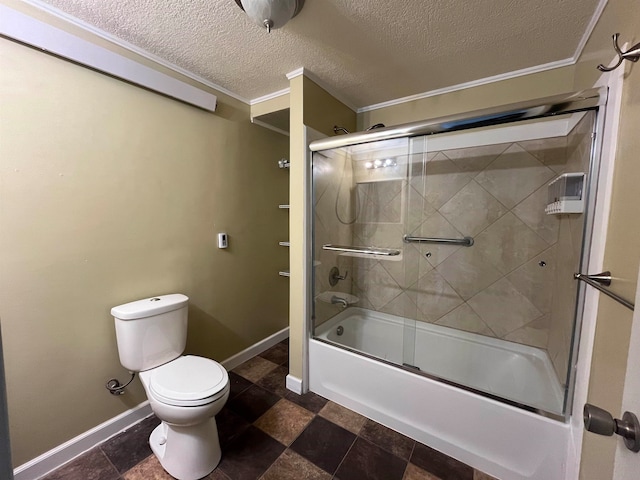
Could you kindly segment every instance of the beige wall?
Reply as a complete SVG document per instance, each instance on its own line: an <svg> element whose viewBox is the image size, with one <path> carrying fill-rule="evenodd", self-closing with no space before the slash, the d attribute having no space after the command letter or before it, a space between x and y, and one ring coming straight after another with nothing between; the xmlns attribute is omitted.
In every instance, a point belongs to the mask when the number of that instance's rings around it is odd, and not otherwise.
<svg viewBox="0 0 640 480"><path fill-rule="evenodd" d="M604 263L605 269L612 271L615 279L612 288L626 298L634 299L640 255L640 217L638 213L639 192L636 183L640 176L640 163L637 156L640 151L640 65L625 62L626 71L622 99L622 108L615 166L612 201L608 230ZM597 321L588 398L588 402L606 409L616 416L620 415L629 340L632 321L632 312L601 294ZM595 67L599 63L609 64L614 55L610 36L618 31L621 35L621 41L633 44L640 41L640 9L636 0L610 0L607 5L576 67L575 89L581 89L592 85L601 74ZM606 480L612 478L615 448L620 439L585 433L582 453L581 480ZM603 162L612 161L603 157Z"/></svg>
<svg viewBox="0 0 640 480"><path fill-rule="evenodd" d="M388 126L466 112L490 107L540 98L573 91L573 83L574 67L569 66L501 81L413 101L365 112L358 115L358 129L362 130L377 123L383 123Z"/></svg>
<svg viewBox="0 0 640 480"><path fill-rule="evenodd" d="M287 219L277 207L287 190L288 177L276 164L288 149L288 138L250 124L248 107L221 96L219 114L207 113L3 39L0 43L0 178L0 304L14 465L19 465L145 400L137 380L123 397L111 396L103 386L110 377L127 378L119 363L110 308L115 305L152 295L181 292L190 297L190 325L187 351L223 360L287 325L287 281L276 274L287 261L287 251L277 245L287 233ZM223 230L229 234L230 249L217 250L215 234Z"/></svg>
<svg viewBox="0 0 640 480"><path fill-rule="evenodd" d="M305 190L306 178L307 146L305 136L305 125L326 135L333 135L333 125L340 125L352 131L356 128L356 113L334 98L311 80L301 75L293 78L290 83L290 195L290 273L290 374L301 380L303 375L303 342L305 341L303 331L305 312L304 298L305 288L303 265L305 256L304 248L305 234L305 217L304 207L306 203Z"/></svg>

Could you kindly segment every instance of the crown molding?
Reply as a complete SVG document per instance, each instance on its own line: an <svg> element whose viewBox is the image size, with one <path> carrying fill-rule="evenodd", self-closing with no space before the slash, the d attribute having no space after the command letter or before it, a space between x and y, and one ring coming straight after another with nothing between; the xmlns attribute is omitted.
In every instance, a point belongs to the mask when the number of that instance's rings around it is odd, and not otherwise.
<svg viewBox="0 0 640 480"><path fill-rule="evenodd" d="M573 56L573 60L574 64L578 61L583 52L583 51L597 24L605 8L608 3L608 0L600 0L588 25L579 43Z"/></svg>
<svg viewBox="0 0 640 480"><path fill-rule="evenodd" d="M251 106L276 98L290 94L290 88L286 88L281 90L250 100L249 103Z"/></svg>
<svg viewBox="0 0 640 480"><path fill-rule="evenodd" d="M358 114L421 99L453 92L465 89L488 84L522 76L538 73L567 66L575 65L579 59L586 45L609 0L600 0L588 25L572 57L540 65L472 81L421 93L359 108L356 110Z"/></svg>
<svg viewBox="0 0 640 480"><path fill-rule="evenodd" d="M292 80L292 79L305 74L305 69L304 67L300 67L300 68L286 74L285 74L288 80Z"/></svg>
<svg viewBox="0 0 640 480"><path fill-rule="evenodd" d="M509 79L572 65L578 61L591 35L609 0L600 0L592 17L572 57L561 60L477 80L425 92L359 108L354 106L350 101L306 68L302 67L285 74L288 80L304 75L313 81L346 106L358 114L404 103ZM202 85L238 100L248 105L252 105L290 93L289 87L254 99L248 99L239 95L204 78L95 27L39 0L19 0L24 3L42 11L126 50L130 51L167 69L193 80Z"/></svg>
<svg viewBox="0 0 640 480"><path fill-rule="evenodd" d="M299 76L303 75L315 83L336 99L353 111L357 114L358 109L342 94L322 80L312 72L304 67L302 67L286 74L287 79L291 80Z"/></svg>
<svg viewBox="0 0 640 480"><path fill-rule="evenodd" d="M358 114L422 99L484 85L541 72L572 65L576 62L571 58L562 60L497 75L438 89L425 92L396 99L360 108L357 111Z"/></svg>

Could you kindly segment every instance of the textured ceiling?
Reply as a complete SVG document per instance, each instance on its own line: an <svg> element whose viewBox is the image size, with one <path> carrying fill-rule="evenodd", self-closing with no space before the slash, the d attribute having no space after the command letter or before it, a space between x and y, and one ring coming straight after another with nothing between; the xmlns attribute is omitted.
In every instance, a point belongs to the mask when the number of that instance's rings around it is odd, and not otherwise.
<svg viewBox="0 0 640 480"><path fill-rule="evenodd" d="M268 33L251 22L232 0L44 0L48 4L202 77L246 99L254 99L289 87L286 74L303 66L354 107L361 107L573 57L596 8L599 0L360 0L307 0L301 13L281 29Z"/></svg>

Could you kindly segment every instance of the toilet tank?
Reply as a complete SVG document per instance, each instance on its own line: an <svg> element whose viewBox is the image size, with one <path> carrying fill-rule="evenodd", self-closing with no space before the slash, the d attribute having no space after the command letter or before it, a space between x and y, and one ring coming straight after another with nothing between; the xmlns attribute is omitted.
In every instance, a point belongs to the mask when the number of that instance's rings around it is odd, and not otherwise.
<svg viewBox="0 0 640 480"><path fill-rule="evenodd" d="M181 294L172 294L135 301L111 308L111 313L115 320L115 325L118 349L121 364L130 371L142 371L157 367L178 357L184 352L187 333L187 311L188 297Z"/></svg>

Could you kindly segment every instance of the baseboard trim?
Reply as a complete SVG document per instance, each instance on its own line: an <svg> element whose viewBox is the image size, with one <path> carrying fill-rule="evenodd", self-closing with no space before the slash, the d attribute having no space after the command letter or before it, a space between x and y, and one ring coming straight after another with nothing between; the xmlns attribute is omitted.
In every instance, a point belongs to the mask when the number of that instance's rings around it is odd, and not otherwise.
<svg viewBox="0 0 640 480"><path fill-rule="evenodd" d="M258 342L253 345L221 362L220 362L228 372L253 357L261 353L289 337L289 327L287 327Z"/></svg>
<svg viewBox="0 0 640 480"><path fill-rule="evenodd" d="M147 400L137 406L118 415L60 445L14 469L14 480L36 480L67 463L82 454L127 429L146 418L153 413ZM289 337L289 328L287 327L260 341L235 355L221 362L227 370L231 370L247 360L259 354ZM287 377L287 388L292 389L289 385L289 377ZM299 383L301 389L301 380L291 377Z"/></svg>
<svg viewBox="0 0 640 480"><path fill-rule="evenodd" d="M303 392L302 384L302 380L290 374L286 376L286 388L291 391L292 391L297 394L301 395Z"/></svg>
<svg viewBox="0 0 640 480"><path fill-rule="evenodd" d="M132 426L152 414L151 408L147 400L137 406L118 415L87 431L18 467L14 471L14 480L35 480L56 469L90 449Z"/></svg>

